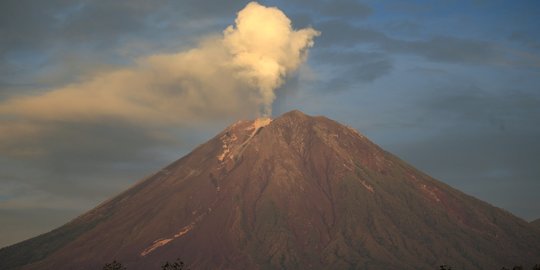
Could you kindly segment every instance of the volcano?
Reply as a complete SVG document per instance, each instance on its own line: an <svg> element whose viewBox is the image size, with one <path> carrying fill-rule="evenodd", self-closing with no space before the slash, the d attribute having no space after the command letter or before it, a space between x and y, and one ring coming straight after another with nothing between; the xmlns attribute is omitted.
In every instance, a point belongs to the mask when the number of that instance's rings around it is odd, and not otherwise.
<svg viewBox="0 0 540 270"><path fill-rule="evenodd" d="M539 229L540 227L540 219L537 219L531 222L532 225L533 223L533 225L538 227Z"/></svg>
<svg viewBox="0 0 540 270"><path fill-rule="evenodd" d="M185 156L90 211L53 231L0 250L0 269L100 269L105 263L118 260L129 269L158 269L163 262L180 258L192 269L437 269L443 263L457 269L499 269L503 266L540 264L540 228L509 213L465 194L419 171L370 141L358 131L322 116L309 116L297 111L291 111L275 119L263 118L235 123Z"/></svg>

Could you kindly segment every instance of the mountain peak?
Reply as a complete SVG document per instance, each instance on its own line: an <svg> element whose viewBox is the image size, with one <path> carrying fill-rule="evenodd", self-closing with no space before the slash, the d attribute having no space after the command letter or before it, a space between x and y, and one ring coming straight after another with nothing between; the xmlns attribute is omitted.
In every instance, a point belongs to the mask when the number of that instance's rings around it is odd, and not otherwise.
<svg viewBox="0 0 540 270"><path fill-rule="evenodd" d="M300 119L306 119L312 117L308 115L299 110L297 110L295 109L285 113L278 117L279 118L283 118Z"/></svg>
<svg viewBox="0 0 540 270"><path fill-rule="evenodd" d="M431 269L443 263L461 269L495 269L505 265L538 263L540 259L540 235L534 226L503 211L462 193L422 173L381 148L353 129L322 116L309 116L296 109L274 119L262 118L234 123L210 140L138 184L55 231L13 246L0 250L0 269L18 269L25 264L23 270L44 269L97 269L112 260L120 260L130 269L155 269L164 261L180 257L193 269Z"/></svg>

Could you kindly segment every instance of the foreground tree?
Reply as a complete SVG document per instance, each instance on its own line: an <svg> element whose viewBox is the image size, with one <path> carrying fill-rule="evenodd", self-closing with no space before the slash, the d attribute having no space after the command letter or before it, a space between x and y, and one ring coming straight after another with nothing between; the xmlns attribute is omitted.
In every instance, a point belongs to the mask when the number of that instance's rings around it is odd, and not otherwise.
<svg viewBox="0 0 540 270"><path fill-rule="evenodd" d="M190 270L186 268L185 267L184 261L183 263L178 257L174 263L165 262L161 267L162 270Z"/></svg>
<svg viewBox="0 0 540 270"><path fill-rule="evenodd" d="M120 263L115 260L113 262L105 264L102 269L105 270L126 270L126 267L125 267Z"/></svg>

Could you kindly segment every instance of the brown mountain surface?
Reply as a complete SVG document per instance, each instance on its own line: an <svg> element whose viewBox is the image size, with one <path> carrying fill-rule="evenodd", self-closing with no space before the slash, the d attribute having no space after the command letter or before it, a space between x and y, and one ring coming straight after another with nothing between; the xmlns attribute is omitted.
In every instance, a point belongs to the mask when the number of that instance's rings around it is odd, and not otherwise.
<svg viewBox="0 0 540 270"><path fill-rule="evenodd" d="M115 197L69 223L51 232L0 250L0 269L42 269L97 269L116 258L130 269L158 269L162 262L180 257L192 269L436 269L443 263L458 269L499 269L504 265L532 265L540 262L540 232L535 226L507 212L465 194L424 174L377 146L355 130L324 117L311 117L296 110L276 118L237 122L187 155Z"/></svg>
<svg viewBox="0 0 540 270"><path fill-rule="evenodd" d="M540 228L540 219L537 219L533 221L532 220L531 224L539 228Z"/></svg>

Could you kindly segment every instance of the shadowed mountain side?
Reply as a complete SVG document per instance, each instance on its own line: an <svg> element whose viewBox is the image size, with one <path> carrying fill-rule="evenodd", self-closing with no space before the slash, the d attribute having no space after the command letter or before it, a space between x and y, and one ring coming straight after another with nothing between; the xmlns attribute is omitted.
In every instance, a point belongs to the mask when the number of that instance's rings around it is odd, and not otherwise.
<svg viewBox="0 0 540 270"><path fill-rule="evenodd" d="M157 269L162 262L180 257L193 269L434 269L443 263L458 269L498 269L501 265L532 264L540 262L540 232L535 226L504 211L454 189L424 174L377 146L355 130L324 117L313 117L293 110L273 120L265 118L237 122L187 155L121 194L56 231L0 250L0 269L14 269L28 262L34 262L21 269L99 269L106 261L119 260L130 269ZM47 246L53 239L58 239L58 245ZM29 251L33 254L30 259L24 257Z"/></svg>

